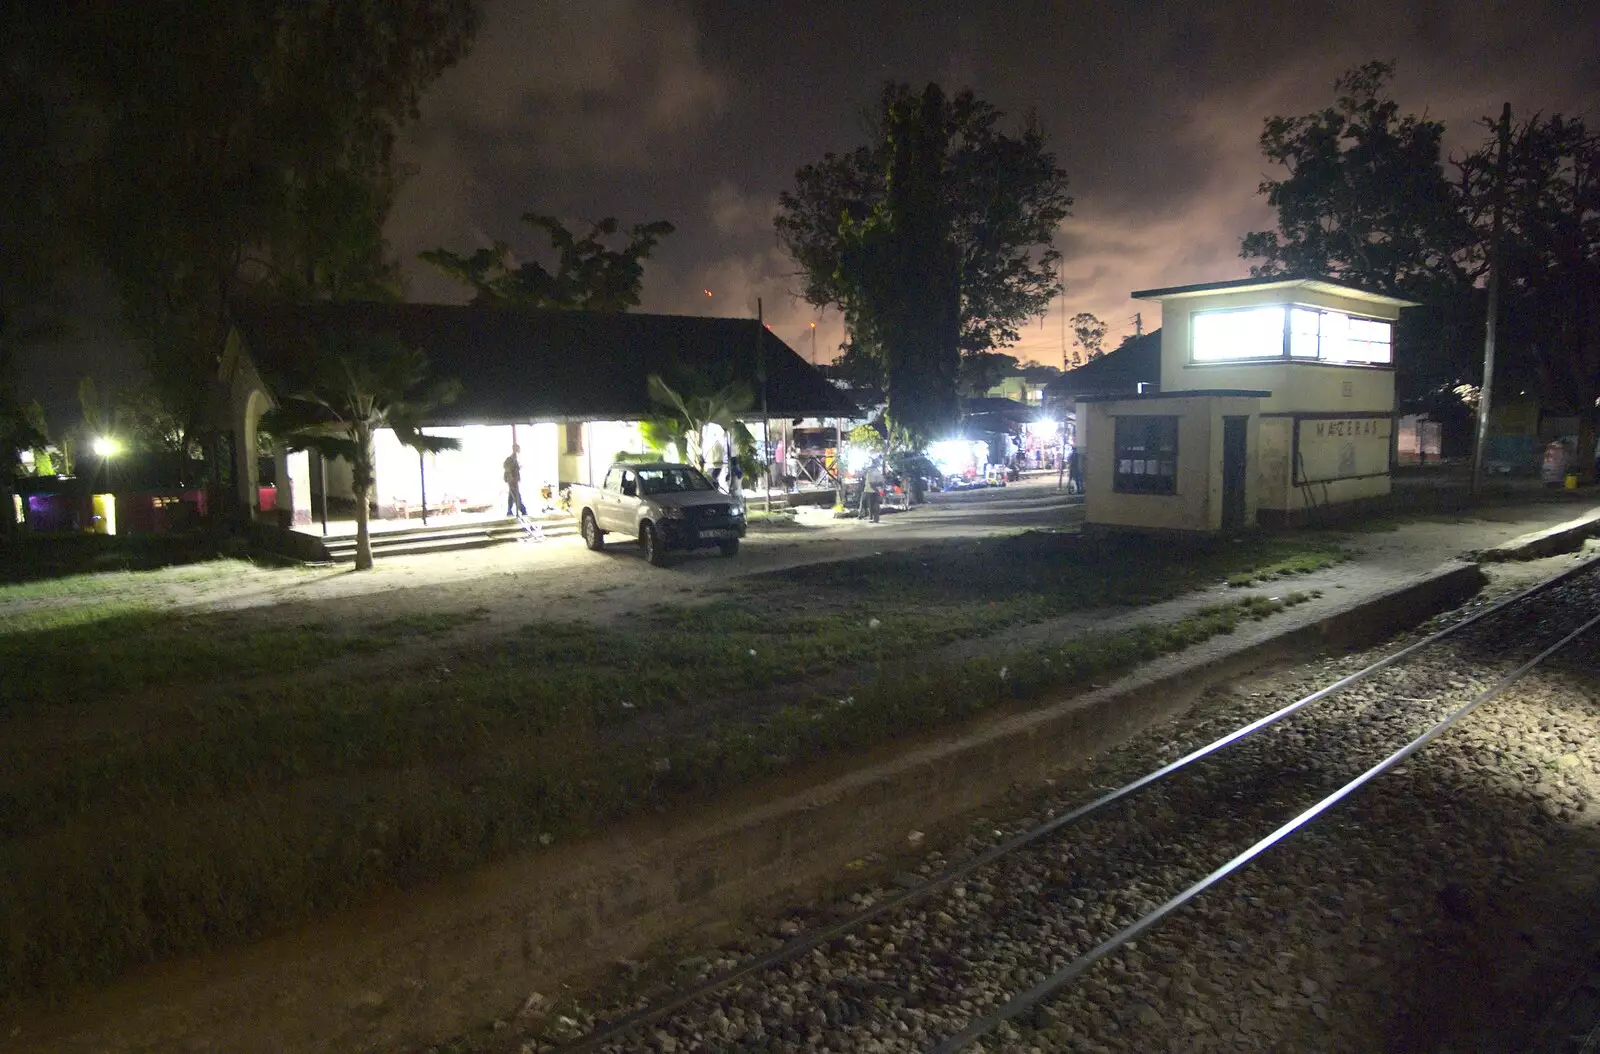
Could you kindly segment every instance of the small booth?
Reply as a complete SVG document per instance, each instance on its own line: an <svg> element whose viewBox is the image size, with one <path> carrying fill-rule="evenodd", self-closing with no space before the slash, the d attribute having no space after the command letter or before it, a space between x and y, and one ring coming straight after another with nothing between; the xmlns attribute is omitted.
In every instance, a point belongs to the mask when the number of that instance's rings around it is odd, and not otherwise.
<svg viewBox="0 0 1600 1054"><path fill-rule="evenodd" d="M1259 405L1271 393L1257 390L1195 390L1132 396L1085 399L1079 403L1078 420L1084 472L1087 524L1159 531L1212 532L1243 529L1255 524L1258 504Z"/></svg>
<svg viewBox="0 0 1600 1054"><path fill-rule="evenodd" d="M1132 296L1162 305L1160 376L1157 393L1081 399L1078 405L1079 442L1084 455L1087 525L1097 527L1207 533L1305 521L1318 513L1388 496L1396 414L1392 329L1401 309L1415 303L1317 279L1260 278L1134 292Z"/></svg>

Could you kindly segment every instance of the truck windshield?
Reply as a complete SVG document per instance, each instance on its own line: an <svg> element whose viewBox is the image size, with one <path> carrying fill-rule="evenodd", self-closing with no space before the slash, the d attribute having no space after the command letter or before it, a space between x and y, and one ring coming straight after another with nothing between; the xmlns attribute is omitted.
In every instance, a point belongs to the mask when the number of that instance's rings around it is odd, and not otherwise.
<svg viewBox="0 0 1600 1054"><path fill-rule="evenodd" d="M668 468L642 468L638 470L640 492L646 495L664 493L694 491L707 491L715 489L704 475L697 470L687 466L676 466Z"/></svg>

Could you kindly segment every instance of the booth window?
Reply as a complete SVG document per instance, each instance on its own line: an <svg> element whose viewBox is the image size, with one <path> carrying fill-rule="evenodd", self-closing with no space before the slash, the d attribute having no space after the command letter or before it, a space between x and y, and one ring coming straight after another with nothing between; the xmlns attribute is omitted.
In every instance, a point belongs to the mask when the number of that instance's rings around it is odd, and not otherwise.
<svg viewBox="0 0 1600 1054"><path fill-rule="evenodd" d="M565 453L569 455L579 455L584 453L583 440L583 423L570 422L564 425L565 433Z"/></svg>
<svg viewBox="0 0 1600 1054"><path fill-rule="evenodd" d="M1213 362L1283 358L1285 350L1284 329L1285 309L1279 306L1246 309L1200 312L1192 316L1192 355L1195 362Z"/></svg>
<svg viewBox="0 0 1600 1054"><path fill-rule="evenodd" d="M1115 420L1115 469L1113 487L1114 492L1171 495L1176 494L1176 472L1179 418L1175 416L1117 416Z"/></svg>
<svg viewBox="0 0 1600 1054"><path fill-rule="evenodd" d="M1392 363L1392 324L1386 321L1359 317L1336 311L1306 307L1268 307L1198 312L1191 319L1191 355L1194 362L1254 361L1287 357L1294 360L1363 365L1388 365Z"/></svg>

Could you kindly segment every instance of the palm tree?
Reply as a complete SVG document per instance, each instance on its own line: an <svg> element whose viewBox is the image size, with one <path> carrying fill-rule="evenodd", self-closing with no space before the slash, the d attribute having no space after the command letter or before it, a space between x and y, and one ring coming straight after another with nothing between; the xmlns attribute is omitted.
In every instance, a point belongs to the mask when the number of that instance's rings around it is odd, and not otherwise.
<svg viewBox="0 0 1600 1054"><path fill-rule="evenodd" d="M356 570L367 570L373 566L368 520L368 509L374 477L372 437L376 430L389 427L402 444L425 453L459 448L458 440L422 435L419 422L435 407L453 400L459 392L458 382L431 379L426 354L392 339L340 332L324 339L316 347L305 385L279 399L279 407L264 417L261 427L294 449L314 449L326 457L343 457L351 463L357 527Z"/></svg>
<svg viewBox="0 0 1600 1054"><path fill-rule="evenodd" d="M647 382L651 400L664 411L646 423L644 430L647 440L664 447L682 441L686 463L698 469L704 469L703 436L708 425L717 425L730 437L734 445L731 455L740 457L746 476L753 476L755 439L738 416L753 409L755 401L751 388L742 382L732 382L706 394L694 394L685 384L683 393L671 387L657 374L651 374Z"/></svg>

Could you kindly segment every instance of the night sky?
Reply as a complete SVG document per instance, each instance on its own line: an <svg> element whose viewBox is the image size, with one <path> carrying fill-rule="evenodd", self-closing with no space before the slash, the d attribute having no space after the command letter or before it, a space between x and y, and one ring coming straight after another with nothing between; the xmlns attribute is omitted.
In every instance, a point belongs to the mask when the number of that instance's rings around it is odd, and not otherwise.
<svg viewBox="0 0 1600 1054"><path fill-rule="evenodd" d="M526 210L557 213L573 224L614 214L626 224L663 218L678 225L646 270L644 310L752 316L759 295L776 334L808 354L810 320L820 319L818 349L826 359L841 339L838 315L820 315L793 296L792 266L774 241L770 216L798 166L864 141L861 113L887 79L973 89L1014 118L1035 114L1070 181L1076 205L1060 236L1068 288L1044 321L1030 326L1015 354L1059 365L1065 316L1089 310L1110 323L1109 347L1130 330L1136 309L1154 326L1155 308L1128 299L1130 289L1244 276L1237 245L1244 232L1273 225L1256 185L1268 171L1256 144L1264 116L1310 112L1332 103L1331 81L1348 66L1376 58L1398 62L1394 92L1404 112L1425 112L1449 125L1456 146L1481 136L1470 122L1510 101L1517 116L1538 109L1600 116L1600 4L1545 2L1100 3L1009 0L1005 3L839 0L679 3L668 0L485 0L476 48L424 98L422 120L405 132L400 156L414 171L399 196L388 233L407 269L412 300L463 300L464 290L414 258L417 251L442 245L463 252L500 236L523 250L539 248L517 219ZM51 370L74 383L86 369L64 359Z"/></svg>

